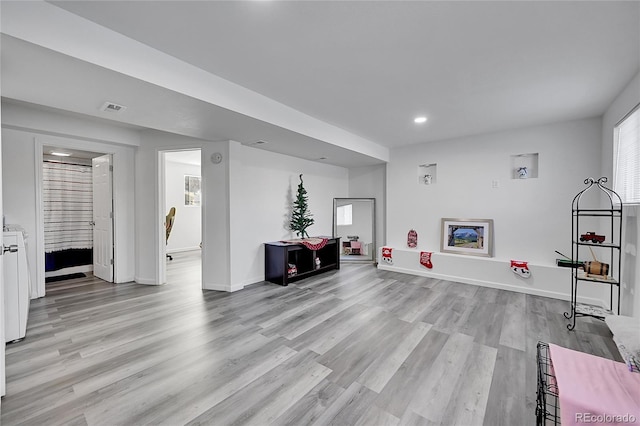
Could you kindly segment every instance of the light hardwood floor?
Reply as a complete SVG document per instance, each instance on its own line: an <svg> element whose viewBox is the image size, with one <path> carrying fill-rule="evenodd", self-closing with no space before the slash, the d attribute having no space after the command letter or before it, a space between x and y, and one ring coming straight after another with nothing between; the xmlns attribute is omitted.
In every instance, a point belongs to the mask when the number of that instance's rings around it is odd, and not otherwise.
<svg viewBox="0 0 640 426"><path fill-rule="evenodd" d="M619 357L605 324L597 320L579 318L575 332L568 331L562 314L566 309L566 302L439 280L381 271L370 265L344 265L342 269L284 287L268 283L255 284L233 294L200 290L199 258L179 253L168 266L169 284L160 287L131 284L111 285L90 277L50 285L47 297L32 301L26 340L7 346L7 395L2 401L1 425L88 425L188 424L391 425L402 424L517 425L534 424L536 383L535 346L539 339L619 361Z"/></svg>

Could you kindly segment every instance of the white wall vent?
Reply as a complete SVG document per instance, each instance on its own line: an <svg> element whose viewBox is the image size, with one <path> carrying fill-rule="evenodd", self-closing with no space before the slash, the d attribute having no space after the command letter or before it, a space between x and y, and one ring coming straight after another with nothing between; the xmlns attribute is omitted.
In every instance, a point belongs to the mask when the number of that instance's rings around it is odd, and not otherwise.
<svg viewBox="0 0 640 426"><path fill-rule="evenodd" d="M100 109L103 111L110 112L120 113L127 109L127 107L122 105L107 101L107 102L104 103Z"/></svg>

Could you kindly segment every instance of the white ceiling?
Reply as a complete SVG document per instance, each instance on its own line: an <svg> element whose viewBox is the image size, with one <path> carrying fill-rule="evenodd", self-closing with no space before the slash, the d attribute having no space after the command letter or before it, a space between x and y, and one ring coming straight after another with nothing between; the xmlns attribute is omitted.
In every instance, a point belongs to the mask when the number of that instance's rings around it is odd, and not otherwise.
<svg viewBox="0 0 640 426"><path fill-rule="evenodd" d="M363 166L381 163L378 159L303 135L298 133L161 87L42 47L7 35L2 34L1 88L3 98L7 104L21 104L28 103L41 110L53 110L57 113L69 112L86 115L90 120L114 122L123 127L141 129L148 128L213 141L233 140L262 149L316 161L321 157L329 158L325 162L345 167ZM106 100L124 105L128 108L122 113L105 112L100 109ZM253 144L261 140L269 142L258 146Z"/></svg>
<svg viewBox="0 0 640 426"><path fill-rule="evenodd" d="M188 63L377 144L394 147L560 121L599 116L638 71L640 64L640 2L616 1L522 2L366 1L342 2L304 1L62 1L53 4ZM233 139L247 144L262 139L270 142L261 148L312 159L325 156L336 165L362 165L381 162L335 145L243 115L3 35L2 44L2 93L5 97L96 116L94 104L109 100L127 105L129 110L112 120L213 140ZM422 113L430 118L425 125L414 125L413 118ZM71 89L84 81L82 90ZM93 82L86 82L88 72Z"/></svg>
<svg viewBox="0 0 640 426"><path fill-rule="evenodd" d="M201 150L191 150L179 151L167 152L165 155L165 160L173 162L180 163L197 166L201 166Z"/></svg>
<svg viewBox="0 0 640 426"><path fill-rule="evenodd" d="M55 160L63 162L69 160L89 160L88 162L90 165L92 158L98 157L104 155L104 154L93 152L75 149L65 148L61 148L53 146L49 146L45 145L43 148L43 155L45 159ZM51 154L53 152L60 152L70 154L66 157L55 156Z"/></svg>

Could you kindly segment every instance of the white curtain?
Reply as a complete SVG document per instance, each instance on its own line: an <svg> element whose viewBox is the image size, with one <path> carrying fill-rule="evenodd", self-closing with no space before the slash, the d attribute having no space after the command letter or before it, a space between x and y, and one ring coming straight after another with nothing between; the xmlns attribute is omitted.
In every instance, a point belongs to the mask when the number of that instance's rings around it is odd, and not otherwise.
<svg viewBox="0 0 640 426"><path fill-rule="evenodd" d="M92 166L57 163L44 161L43 166L43 196L44 220L45 252L49 253L71 249L89 249L93 247L91 222L93 218L92 191Z"/></svg>

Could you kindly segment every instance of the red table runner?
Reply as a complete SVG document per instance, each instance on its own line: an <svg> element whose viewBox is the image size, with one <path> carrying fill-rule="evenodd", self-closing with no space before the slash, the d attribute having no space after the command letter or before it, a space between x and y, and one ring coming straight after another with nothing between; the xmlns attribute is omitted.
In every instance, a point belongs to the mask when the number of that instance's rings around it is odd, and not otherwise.
<svg viewBox="0 0 640 426"><path fill-rule="evenodd" d="M285 243L296 244L302 244L307 248L311 250L318 250L322 248L327 244L328 240L327 238L317 237L313 237L309 238L300 239L284 240L281 241Z"/></svg>

